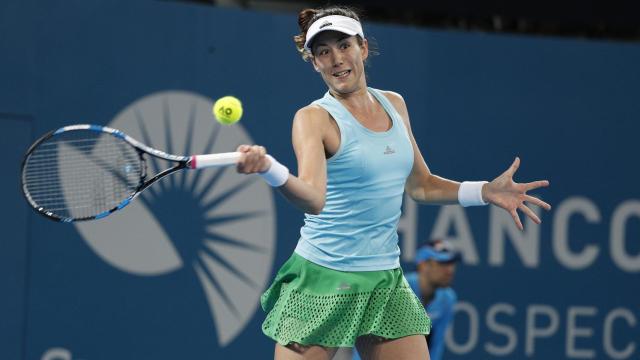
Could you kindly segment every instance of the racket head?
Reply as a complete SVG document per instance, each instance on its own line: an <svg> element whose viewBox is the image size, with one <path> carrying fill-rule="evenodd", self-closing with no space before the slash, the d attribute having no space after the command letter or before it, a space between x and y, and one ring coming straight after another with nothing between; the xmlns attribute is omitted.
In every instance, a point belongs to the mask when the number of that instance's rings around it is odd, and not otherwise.
<svg viewBox="0 0 640 360"><path fill-rule="evenodd" d="M21 174L22 190L27 201L39 214L56 221L67 222L89 220L102 218L127 205L143 185L146 174L146 165L140 150L127 141L127 136L117 130L97 125L74 125L61 128L46 134L36 141L28 150L23 159Z"/></svg>

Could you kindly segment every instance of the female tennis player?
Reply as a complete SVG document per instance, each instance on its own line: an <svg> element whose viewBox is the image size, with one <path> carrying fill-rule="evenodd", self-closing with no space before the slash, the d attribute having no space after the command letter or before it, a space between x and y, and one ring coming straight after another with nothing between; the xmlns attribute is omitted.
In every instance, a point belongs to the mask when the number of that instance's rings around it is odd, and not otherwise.
<svg viewBox="0 0 640 360"><path fill-rule="evenodd" d="M404 191L416 201L427 204L496 205L509 212L518 228L523 229L517 210L539 223L541 219L523 202L529 202L548 210L551 206L526 192L549 184L546 180L523 184L515 183L512 178L519 165L519 158L502 174L490 182L455 182L432 174L422 156L412 133L407 108L400 94L367 87L364 65L370 51L357 14L344 6L301 10L298 19L301 32L294 40L303 59L309 60L328 86L325 96L298 111L293 119L292 140L298 164L298 176L294 176L260 146L241 145L237 150L244 154L237 166L240 173L259 173L271 185L278 188L286 198L306 213L299 241L293 254L278 272L273 282L261 298L261 304L267 315L262 327L264 333L275 341L275 359L331 359L339 347L356 347L364 359L429 359L425 336L430 330L430 319L407 283L400 267L397 228Z"/></svg>

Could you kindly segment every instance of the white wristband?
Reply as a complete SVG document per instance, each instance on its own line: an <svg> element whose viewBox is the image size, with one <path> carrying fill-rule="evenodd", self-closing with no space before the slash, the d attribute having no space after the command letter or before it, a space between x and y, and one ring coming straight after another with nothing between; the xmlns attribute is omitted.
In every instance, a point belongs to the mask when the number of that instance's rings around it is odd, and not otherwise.
<svg viewBox="0 0 640 360"><path fill-rule="evenodd" d="M488 203L484 202L482 198L482 189L483 185L487 183L487 181L466 181L461 183L458 193L458 201L463 207L487 205Z"/></svg>
<svg viewBox="0 0 640 360"><path fill-rule="evenodd" d="M266 157L270 160L271 164L270 168L266 172L258 173L271 187L278 187L284 185L288 179L289 175L289 171L287 167L283 165L276 160L270 155L267 154Z"/></svg>

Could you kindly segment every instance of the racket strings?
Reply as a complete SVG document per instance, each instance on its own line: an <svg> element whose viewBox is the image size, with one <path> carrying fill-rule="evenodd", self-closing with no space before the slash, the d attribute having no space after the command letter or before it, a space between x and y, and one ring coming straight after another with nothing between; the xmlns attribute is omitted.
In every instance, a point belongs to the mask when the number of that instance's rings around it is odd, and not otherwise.
<svg viewBox="0 0 640 360"><path fill-rule="evenodd" d="M109 134L86 130L88 131L74 131L53 136L35 148L27 159L23 175L23 180L30 200L36 205L63 218L83 218L95 216L116 207L135 192L141 181L144 166L136 149L121 139Z"/></svg>
<svg viewBox="0 0 640 360"><path fill-rule="evenodd" d="M51 147L48 154L38 154L31 159L30 159L32 168L36 168L39 166L44 167L48 167L51 162L57 160L59 156L58 154L54 152ZM91 155L91 150L94 148L87 148L87 150L79 149L73 149L78 152L72 154L68 154L68 161L72 161L85 158ZM104 149L102 156L105 157L118 156L120 153L120 151L115 151L112 149ZM112 153L107 153L112 150Z"/></svg>

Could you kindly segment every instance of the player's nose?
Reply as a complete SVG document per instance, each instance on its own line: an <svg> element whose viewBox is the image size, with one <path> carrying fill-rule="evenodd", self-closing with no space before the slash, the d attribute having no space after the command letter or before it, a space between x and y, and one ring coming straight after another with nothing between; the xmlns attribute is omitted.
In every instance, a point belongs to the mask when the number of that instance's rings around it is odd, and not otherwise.
<svg viewBox="0 0 640 360"><path fill-rule="evenodd" d="M343 63L343 58L342 54L338 51L332 51L332 55L333 67L338 67L342 65Z"/></svg>

